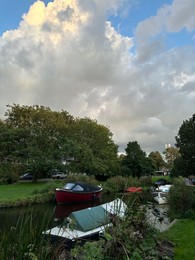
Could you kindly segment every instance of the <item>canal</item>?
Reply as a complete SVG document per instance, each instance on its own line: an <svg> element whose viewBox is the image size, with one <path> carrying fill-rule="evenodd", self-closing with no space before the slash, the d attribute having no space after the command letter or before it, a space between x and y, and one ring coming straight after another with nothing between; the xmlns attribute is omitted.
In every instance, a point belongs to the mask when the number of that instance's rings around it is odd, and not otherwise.
<svg viewBox="0 0 195 260"><path fill-rule="evenodd" d="M29 206L22 207L4 208L0 208L0 232L2 233L6 232L11 229L15 229L17 225L20 226L23 221L27 221L31 222L36 227L41 227L44 231L44 229L53 227L61 223L65 217L67 217L71 212L83 209L89 207L96 206L110 201L113 199L115 199L113 195L103 194L101 200L97 200L92 202L79 203L67 204L63 204L59 205L53 202L53 203L38 204Z"/></svg>

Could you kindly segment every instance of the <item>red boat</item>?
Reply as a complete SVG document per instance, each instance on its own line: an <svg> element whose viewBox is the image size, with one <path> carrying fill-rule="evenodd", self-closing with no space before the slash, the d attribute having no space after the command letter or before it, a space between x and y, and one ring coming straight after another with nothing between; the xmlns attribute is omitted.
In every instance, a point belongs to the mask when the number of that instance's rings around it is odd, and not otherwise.
<svg viewBox="0 0 195 260"><path fill-rule="evenodd" d="M57 203L64 203L81 202L90 201L101 198L102 192L102 188L99 186L88 185L88 184L81 182L77 182L73 183L68 183L62 188L56 188L55 193Z"/></svg>
<svg viewBox="0 0 195 260"><path fill-rule="evenodd" d="M128 187L130 188L126 188L125 191L126 192L136 193L137 192L142 192L143 191L142 187Z"/></svg>

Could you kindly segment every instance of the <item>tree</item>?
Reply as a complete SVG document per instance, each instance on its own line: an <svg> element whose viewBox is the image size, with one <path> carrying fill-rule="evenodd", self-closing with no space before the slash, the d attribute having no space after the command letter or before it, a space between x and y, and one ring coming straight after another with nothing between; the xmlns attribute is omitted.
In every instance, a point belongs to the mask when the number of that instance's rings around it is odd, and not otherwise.
<svg viewBox="0 0 195 260"><path fill-rule="evenodd" d="M175 174L179 172L181 176L185 176L194 175L195 171L195 114L193 114L193 116L187 120L183 121L183 122L178 132L178 135L174 138L176 138L176 147L179 149L180 157L178 157L174 164L173 173Z"/></svg>
<svg viewBox="0 0 195 260"><path fill-rule="evenodd" d="M147 157L145 152L141 150L140 145L136 142L138 141L132 141L134 142L130 142L127 144L127 148L125 149L126 153L126 156L123 158L122 163L123 167L127 168L126 169L127 175L131 175L134 177L139 177L143 175L152 174L150 173L154 171L154 166L152 162L151 158Z"/></svg>
<svg viewBox="0 0 195 260"><path fill-rule="evenodd" d="M158 170L158 172L161 168L162 167L163 167L165 163L163 159L161 154L159 153L161 152L155 151L154 153L154 151L150 153L148 157L151 158L155 165L156 170Z"/></svg>
<svg viewBox="0 0 195 260"><path fill-rule="evenodd" d="M94 175L97 174L109 175L116 169L117 159L117 152L118 146L114 144L110 130L106 127L89 118L75 119L65 111L59 112L53 111L49 108L37 105L33 106L21 106L14 104L12 106L8 106L9 108L5 115L7 116L4 124L0 124L0 131L5 128L4 135L5 146L8 149L10 142L11 144L9 151L5 148L5 152L13 158L17 158L20 162L27 165L32 172L34 177L34 181L44 173L48 172L49 169L62 167L62 159L68 160L70 163L65 166L68 171L79 172L83 172Z"/></svg>
<svg viewBox="0 0 195 260"><path fill-rule="evenodd" d="M74 148L71 155L76 160L71 163L76 167L76 171L85 172L92 175L112 175L117 167L117 154L118 146L113 142L112 138L112 134L109 128L97 123L97 121L89 118L82 118L80 119L76 119L73 127L72 128L72 135L73 133L72 139L74 143Z"/></svg>
<svg viewBox="0 0 195 260"><path fill-rule="evenodd" d="M180 155L179 150L177 147L169 147L162 153L165 155L166 165L169 170L171 170L173 168L174 162Z"/></svg>
<svg viewBox="0 0 195 260"><path fill-rule="evenodd" d="M12 142L12 151L10 151L10 155L28 166L29 170L33 172L34 181L44 173L51 169L51 165L54 165L60 162L64 155L64 150L62 149L62 145L64 141L69 135L69 125L73 122L73 118L67 113L63 111L61 112L54 112L49 109L42 106L21 106L14 104L13 106L9 106L8 105L9 109L6 113L7 118L5 122L7 126L12 132L11 136ZM7 137L6 141L7 143L9 139Z"/></svg>

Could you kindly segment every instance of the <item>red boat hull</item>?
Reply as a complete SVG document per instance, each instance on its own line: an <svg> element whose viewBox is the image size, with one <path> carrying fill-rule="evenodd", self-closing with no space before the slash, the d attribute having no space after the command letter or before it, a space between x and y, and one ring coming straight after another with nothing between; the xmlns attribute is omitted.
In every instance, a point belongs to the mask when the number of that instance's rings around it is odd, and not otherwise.
<svg viewBox="0 0 195 260"><path fill-rule="evenodd" d="M90 192L76 192L60 189L56 189L55 191L56 199L57 203L70 203L90 201L95 200L100 198L102 194L102 189L96 191Z"/></svg>
<svg viewBox="0 0 195 260"><path fill-rule="evenodd" d="M130 188L126 188L125 191L126 192L134 193L141 192L144 190L140 187L128 187Z"/></svg>

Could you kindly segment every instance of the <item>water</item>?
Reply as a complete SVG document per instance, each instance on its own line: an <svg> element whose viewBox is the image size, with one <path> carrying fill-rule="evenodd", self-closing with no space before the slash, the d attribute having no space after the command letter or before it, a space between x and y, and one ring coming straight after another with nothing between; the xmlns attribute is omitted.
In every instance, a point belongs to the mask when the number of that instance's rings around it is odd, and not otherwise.
<svg viewBox="0 0 195 260"><path fill-rule="evenodd" d="M28 206L22 207L4 208L0 208L0 231L5 232L16 227L20 221L24 221L24 219L31 219L34 226L40 227L44 229L53 227L61 223L65 217L67 217L71 212L82 209L99 205L103 203L111 201L111 200L116 198L112 195L103 194L102 199L84 203L64 204L58 205L54 203L39 204Z"/></svg>
<svg viewBox="0 0 195 260"><path fill-rule="evenodd" d="M30 217L34 226L42 228L42 231L46 229L51 228L58 225L62 222L64 218L68 216L71 212L83 209L89 207L97 206L103 203L109 202L115 199L117 195L110 194L103 194L102 198L99 200L88 202L83 203L65 204L58 205L54 203L37 204L29 207L2 208L0 208L0 231L6 232L11 229L14 229L20 221L24 221L26 219L30 221ZM122 198L127 204L132 198L134 201L135 194L131 194L124 196L124 193L117 196L117 197Z"/></svg>

